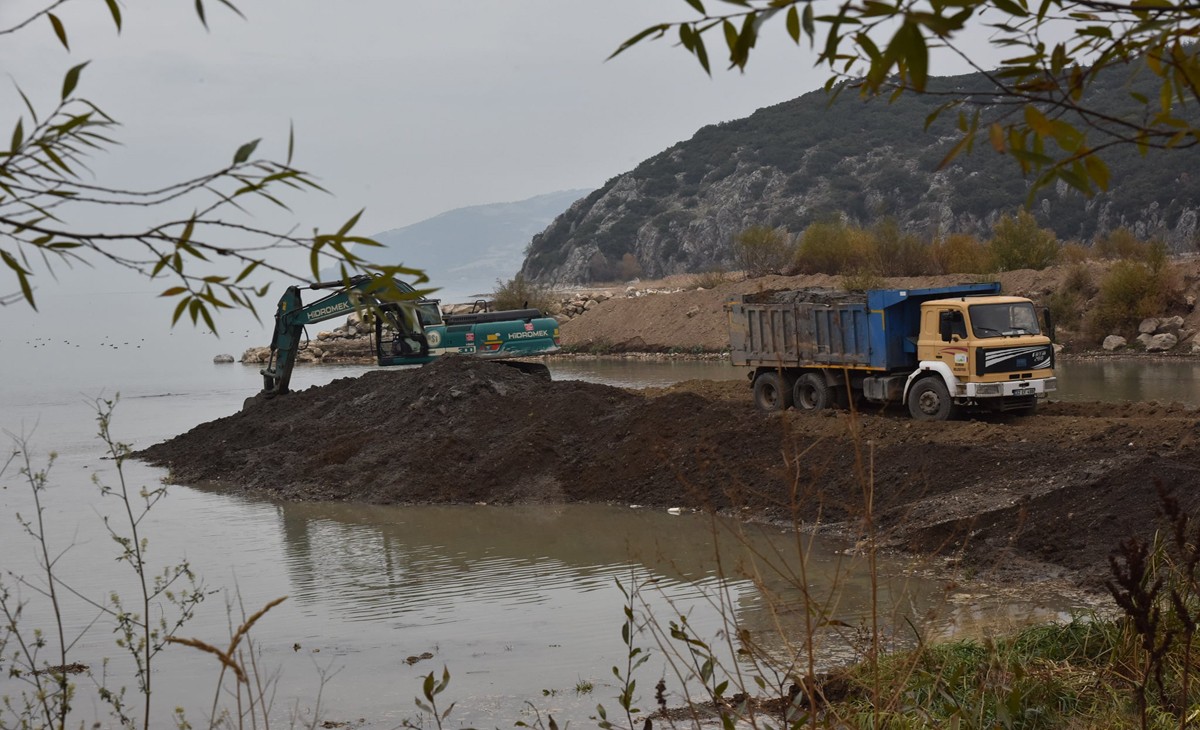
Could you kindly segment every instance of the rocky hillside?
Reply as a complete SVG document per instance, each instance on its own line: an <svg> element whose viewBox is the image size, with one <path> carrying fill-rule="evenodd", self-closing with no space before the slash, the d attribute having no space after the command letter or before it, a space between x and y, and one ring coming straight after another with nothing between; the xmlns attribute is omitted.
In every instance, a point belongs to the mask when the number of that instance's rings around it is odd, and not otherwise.
<svg viewBox="0 0 1200 730"><path fill-rule="evenodd" d="M942 170L936 168L959 137L950 115L924 129L926 119L944 99L937 95L865 102L849 92L832 104L822 90L759 111L749 117L700 129L690 140L678 143L574 203L531 242L522 270L527 279L544 284L568 284L699 272L718 267L733 268L732 237L752 224L783 228L797 234L811 223L837 216L864 227L884 217L895 218L903 229L928 238L953 231L987 236L996 218L1023 205L1029 188L1013 160L984 144ZM1123 225L1144 237L1163 235L1175 251L1193 250L1200 202L1200 176L1195 173L1200 151L1189 150L1141 155L1133 148L1115 150L1106 157L1112 174L1110 189L1090 199L1062 185L1040 193L1034 211L1041 225L1053 229L1062 240L1085 240ZM1135 115L1140 109L1130 96L1139 83L1127 72L1117 71L1104 76L1093 90L1094 104L1117 115ZM980 76L937 79L936 90L981 88Z"/></svg>

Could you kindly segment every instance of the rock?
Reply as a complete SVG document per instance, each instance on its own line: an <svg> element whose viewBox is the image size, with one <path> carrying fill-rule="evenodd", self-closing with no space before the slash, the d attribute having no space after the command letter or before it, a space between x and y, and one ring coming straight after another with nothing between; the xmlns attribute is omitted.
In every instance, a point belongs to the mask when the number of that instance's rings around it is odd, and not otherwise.
<svg viewBox="0 0 1200 730"><path fill-rule="evenodd" d="M230 364L235 362L235 358L230 354L218 354L213 359L213 364Z"/></svg>
<svg viewBox="0 0 1200 730"><path fill-rule="evenodd" d="M1147 348L1152 340L1154 335L1147 333L1140 333L1136 339L1137 342L1140 343L1143 348Z"/></svg>
<svg viewBox="0 0 1200 730"><path fill-rule="evenodd" d="M1139 324L1138 331L1141 334L1154 334L1159 325L1159 318L1146 318Z"/></svg>
<svg viewBox="0 0 1200 730"><path fill-rule="evenodd" d="M593 308L598 305L598 301L594 299L589 299L584 305L584 310L589 310Z"/></svg>
<svg viewBox="0 0 1200 730"><path fill-rule="evenodd" d="M1127 339L1118 335L1109 335L1104 340L1101 347L1106 351L1114 351L1123 348L1127 346Z"/></svg>
<svg viewBox="0 0 1200 730"><path fill-rule="evenodd" d="M1156 334L1169 333L1177 336L1184 324L1184 319L1179 315L1167 318L1159 318L1158 325L1154 333Z"/></svg>
<svg viewBox="0 0 1200 730"><path fill-rule="evenodd" d="M700 307L697 305L690 308L684 315L689 319L694 317L701 312Z"/></svg>
<svg viewBox="0 0 1200 730"><path fill-rule="evenodd" d="M1194 340L1191 345L1191 350L1192 354L1200 354L1200 342Z"/></svg>
<svg viewBox="0 0 1200 730"><path fill-rule="evenodd" d="M1174 348L1178 342L1176 335L1169 333L1154 334L1150 341L1146 346L1147 352L1163 352Z"/></svg>

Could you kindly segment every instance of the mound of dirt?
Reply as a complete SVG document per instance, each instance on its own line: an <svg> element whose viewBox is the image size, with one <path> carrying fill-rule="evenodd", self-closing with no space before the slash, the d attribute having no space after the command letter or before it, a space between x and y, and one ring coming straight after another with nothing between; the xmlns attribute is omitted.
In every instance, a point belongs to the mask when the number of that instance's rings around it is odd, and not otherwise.
<svg viewBox="0 0 1200 730"><path fill-rule="evenodd" d="M923 552L958 552L977 563L1000 567L1032 560L1053 563L1092 587L1106 575L1107 556L1122 537L1149 537L1157 527L1158 488L1175 493L1187 510L1200 509L1196 411L1178 405L1050 403L1032 417L928 423L916 422L899 413L796 412L768 415L754 411L747 385L698 381L642 393L575 381L554 382L499 364L446 356L421 369L376 371L258 403L134 455L170 469L172 482L190 484L208 483L290 500L346 500L379 503L505 503L589 501L719 510L790 522L817 523L857 535L863 528L866 490L872 489L875 521L887 544Z"/></svg>

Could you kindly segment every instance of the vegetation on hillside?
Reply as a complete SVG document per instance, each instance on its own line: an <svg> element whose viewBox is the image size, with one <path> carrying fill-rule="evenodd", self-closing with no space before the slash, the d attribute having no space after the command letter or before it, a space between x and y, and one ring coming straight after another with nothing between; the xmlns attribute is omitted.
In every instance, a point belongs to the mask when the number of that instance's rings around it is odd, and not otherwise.
<svg viewBox="0 0 1200 730"><path fill-rule="evenodd" d="M524 272L539 279L563 266L572 250L587 246L611 265L632 253L649 276L696 272L712 265L734 265L733 230L714 238L705 232L733 221L797 233L815 223L838 219L868 228L892 218L900 231L940 240L957 233L986 234L1000 215L1015 215L1020 209L1060 238L1091 242L1120 227L1138 225L1143 235L1190 230L1180 219L1200 209L1200 175L1195 174L1197 150L1149 151L1144 156L1130 146L1108 152L1109 190L1090 197L1064 186L1031 190L1032 180L1014 173L1009 157L982 146L938 169L955 143L956 123L943 116L924 127L946 93L987 82L979 75L929 79L929 96L902 96L889 103L842 95L833 100L822 90L759 111L746 118L707 127L605 184L535 237L528 248ZM1111 70L1098 76L1089 91L1094 103L1120 116L1140 113L1129 93L1151 94L1154 80ZM1195 236L1171 241L1176 251L1195 247Z"/></svg>

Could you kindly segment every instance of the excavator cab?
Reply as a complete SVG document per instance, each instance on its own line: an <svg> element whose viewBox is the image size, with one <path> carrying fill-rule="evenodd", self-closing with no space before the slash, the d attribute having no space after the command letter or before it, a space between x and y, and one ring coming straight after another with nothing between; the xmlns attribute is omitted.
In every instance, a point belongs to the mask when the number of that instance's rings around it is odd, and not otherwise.
<svg viewBox="0 0 1200 730"><path fill-rule="evenodd" d="M429 344L424 327L441 324L441 315L437 300L423 300L415 302L391 302L380 305L382 316L376 318L376 336L377 356L381 364L402 364L407 358L415 358L414 362L424 362L429 356Z"/></svg>

